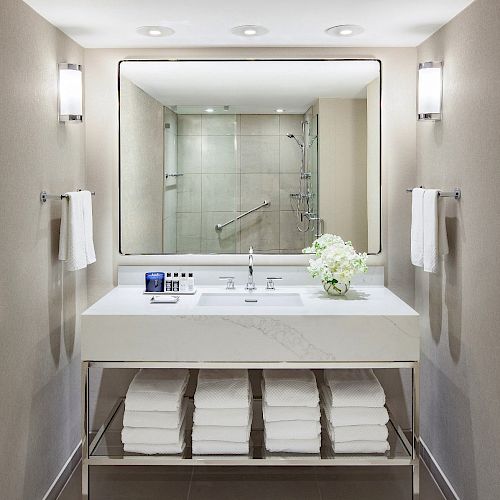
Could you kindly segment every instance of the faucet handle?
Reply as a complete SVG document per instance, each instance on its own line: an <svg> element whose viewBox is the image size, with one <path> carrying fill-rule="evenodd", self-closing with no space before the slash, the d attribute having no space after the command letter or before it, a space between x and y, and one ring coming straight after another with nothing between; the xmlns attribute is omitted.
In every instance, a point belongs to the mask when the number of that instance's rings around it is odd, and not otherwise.
<svg viewBox="0 0 500 500"><path fill-rule="evenodd" d="M267 277L266 280L267 280L266 287L267 290L273 290L275 289L275 285L274 281L284 279L281 277Z"/></svg>
<svg viewBox="0 0 500 500"><path fill-rule="evenodd" d="M219 280L226 280L226 288L227 290L231 290L235 289L235 285L234 281L235 277L233 276L223 276L219 277Z"/></svg>

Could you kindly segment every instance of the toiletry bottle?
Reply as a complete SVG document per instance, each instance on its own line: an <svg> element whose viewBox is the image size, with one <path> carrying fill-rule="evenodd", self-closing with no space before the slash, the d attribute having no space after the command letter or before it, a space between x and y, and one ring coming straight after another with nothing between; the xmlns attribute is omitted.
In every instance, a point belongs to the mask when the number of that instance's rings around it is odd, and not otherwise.
<svg viewBox="0 0 500 500"><path fill-rule="evenodd" d="M173 277L172 286L172 291L177 292L179 291L179 282L178 273L174 273Z"/></svg>
<svg viewBox="0 0 500 500"><path fill-rule="evenodd" d="M188 287L187 287L189 292L194 292L194 280L193 273L189 273L188 275L187 284L188 282Z"/></svg>
<svg viewBox="0 0 500 500"><path fill-rule="evenodd" d="M187 280L186 275L185 273L181 273L181 276L179 284L179 291L182 292L187 292Z"/></svg>
<svg viewBox="0 0 500 500"><path fill-rule="evenodd" d="M162 272L149 272L145 274L145 292L161 292L164 290L165 274Z"/></svg>
<svg viewBox="0 0 500 500"><path fill-rule="evenodd" d="M172 290L172 280L171 273L167 273L166 277L167 276L165 284L165 291L167 292L171 292Z"/></svg>

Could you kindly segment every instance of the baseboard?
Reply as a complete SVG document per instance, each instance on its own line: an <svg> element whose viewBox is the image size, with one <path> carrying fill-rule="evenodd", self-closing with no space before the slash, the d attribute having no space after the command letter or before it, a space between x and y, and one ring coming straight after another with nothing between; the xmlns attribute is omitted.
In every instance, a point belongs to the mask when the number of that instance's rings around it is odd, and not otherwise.
<svg viewBox="0 0 500 500"><path fill-rule="evenodd" d="M77 466L81 459L81 440L64 465L44 496L42 500L56 500L59 495L73 472Z"/></svg>
<svg viewBox="0 0 500 500"><path fill-rule="evenodd" d="M460 500L460 499L453 487L429 449L421 438L420 441L420 455L423 461L429 470L440 489L447 500Z"/></svg>

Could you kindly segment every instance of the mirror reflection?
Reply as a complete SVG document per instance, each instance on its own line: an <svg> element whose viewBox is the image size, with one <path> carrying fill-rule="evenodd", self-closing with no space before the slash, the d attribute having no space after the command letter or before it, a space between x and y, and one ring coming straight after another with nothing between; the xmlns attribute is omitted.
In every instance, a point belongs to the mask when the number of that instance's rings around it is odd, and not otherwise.
<svg viewBox="0 0 500 500"><path fill-rule="evenodd" d="M247 253L251 245L257 254L298 254L320 234L330 232L352 241L357 251L380 252L380 64L373 60L267 61L125 61L120 64L120 249L122 254L228 254Z"/></svg>

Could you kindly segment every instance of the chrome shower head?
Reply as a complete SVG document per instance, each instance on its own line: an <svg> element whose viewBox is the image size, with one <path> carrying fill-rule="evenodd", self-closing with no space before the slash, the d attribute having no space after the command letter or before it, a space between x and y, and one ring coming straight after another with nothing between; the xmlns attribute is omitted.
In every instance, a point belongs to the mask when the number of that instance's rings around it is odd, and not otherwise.
<svg viewBox="0 0 500 500"><path fill-rule="evenodd" d="M286 136L295 140L299 146L299 147L304 148L304 144L299 141L295 135L291 133L287 133Z"/></svg>

